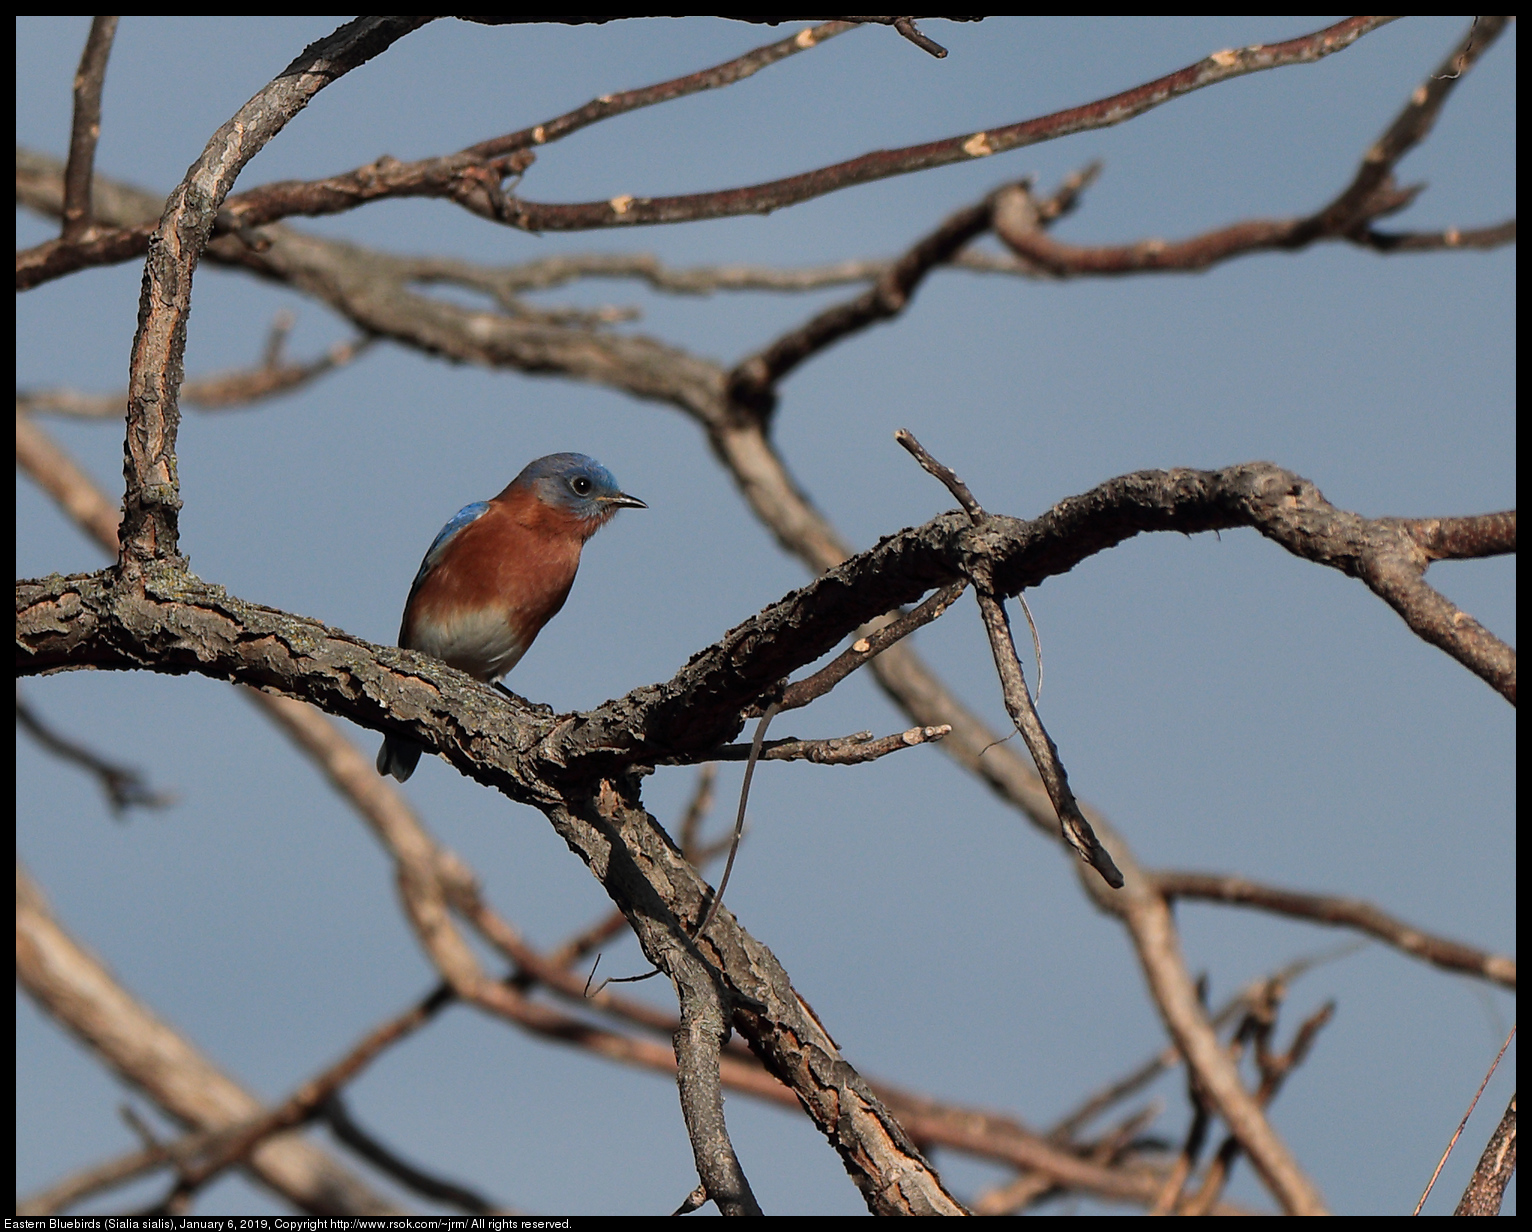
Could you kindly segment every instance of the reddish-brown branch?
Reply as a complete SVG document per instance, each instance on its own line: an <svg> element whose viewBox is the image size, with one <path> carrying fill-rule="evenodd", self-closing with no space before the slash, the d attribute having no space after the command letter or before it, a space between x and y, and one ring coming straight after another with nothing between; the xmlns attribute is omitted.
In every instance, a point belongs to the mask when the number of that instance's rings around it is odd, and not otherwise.
<svg viewBox="0 0 1532 1232"><path fill-rule="evenodd" d="M851 186L987 156L1084 131L1115 125L1182 95L1242 75L1288 65L1312 62L1343 49L1392 18L1354 17L1314 33L1278 44L1222 51L1167 76L1101 100L1028 121L892 151L880 151L792 177L753 186L667 198L639 198L624 193L604 201L565 205L540 204L502 195L499 180L525 167L525 149L487 159L473 150L408 165L385 157L366 167L325 180L265 186L229 200L221 219L244 230L288 216L324 214L354 208L362 202L392 196L443 196L486 218L535 232L668 223L769 212ZM89 264L128 259L143 252L150 231L138 229L99 236L84 246L51 242L17 255L17 290L25 289ZM482 145L532 139L536 128ZM663 92L669 83L649 89Z"/></svg>
<svg viewBox="0 0 1532 1232"><path fill-rule="evenodd" d="M1449 228L1439 232L1382 232L1369 227L1356 241L1382 253L1399 253L1467 249L1488 250L1517 242L1517 223L1514 218L1493 226L1474 229Z"/></svg>
<svg viewBox="0 0 1532 1232"><path fill-rule="evenodd" d="M1381 203L1393 195L1392 174L1400 159L1429 135L1449 94L1504 30L1510 19L1506 16L1477 16L1461 42L1415 91L1389 128L1364 155L1355 177L1340 195L1311 219L1309 224L1315 234L1345 235L1379 215Z"/></svg>
<svg viewBox="0 0 1532 1232"><path fill-rule="evenodd" d="M1242 877L1179 871L1158 871L1152 875L1161 892L1171 899L1182 898L1251 907L1315 923L1351 927L1442 968L1480 976L1515 990L1516 984L1516 959L1491 953L1418 930L1365 901L1338 896L1306 894L1255 882Z"/></svg>
<svg viewBox="0 0 1532 1232"><path fill-rule="evenodd" d="M1030 120L901 149L873 152L855 159L780 180L745 187L675 197L645 198L622 195L608 200L566 205L540 204L517 199L511 202L514 223L531 231L582 230L602 227L673 223L772 211L858 184L981 158L1077 133L1116 125L1191 92L1242 75L1290 65L1313 62L1343 49L1393 18L1353 17L1321 30L1282 43L1219 51L1179 71L1103 99Z"/></svg>
<svg viewBox="0 0 1532 1232"><path fill-rule="evenodd" d="M1474 26L1433 75L1415 91L1395 121L1364 156L1350 184L1328 204L1309 216L1280 220L1247 220L1175 242L1153 239L1126 245L1080 246L1059 242L1044 232L1023 188L1010 189L997 203L994 224L996 234L1023 260L1056 277L1111 276L1163 272L1195 272L1240 255L1273 250L1297 250L1322 241L1346 240L1384 252L1453 247L1492 247L1515 239L1515 222L1475 232L1448 231L1431 235L1391 235L1374 230L1373 221L1408 206L1422 186L1400 189L1393 184L1392 173L1399 160L1429 134L1451 90L1504 30L1506 17L1474 18Z"/></svg>
<svg viewBox="0 0 1532 1232"><path fill-rule="evenodd" d="M850 301L824 311L736 367L728 377L728 394L735 406L758 417L768 418L776 403L775 388L779 381L804 361L872 323L898 315L932 267L944 263L991 225L992 201L988 199L957 212L882 274L868 291Z"/></svg>
<svg viewBox="0 0 1532 1232"><path fill-rule="evenodd" d="M418 197L450 199L489 220L506 221L508 214L501 181L525 171L535 159L530 147L550 143L603 119L742 80L759 70L853 28L852 22L832 21L752 51L727 63L652 86L598 98L575 110L530 128L483 142L454 154L406 163L386 156L355 170L313 181L282 181L257 187L227 200L214 232L234 230L249 234L253 228L290 216L319 216L348 211L380 199ZM154 226L145 224L91 235L73 233L17 254L17 290L23 290L84 267L130 260L146 251Z"/></svg>
<svg viewBox="0 0 1532 1232"><path fill-rule="evenodd" d="M464 154L483 159L498 159L510 153L549 144L601 120L707 90L728 86L751 76L762 69L854 28L855 20L842 19L802 29L794 35L753 50L725 63L648 87L601 96L572 111L532 127L481 142L464 150Z"/></svg>

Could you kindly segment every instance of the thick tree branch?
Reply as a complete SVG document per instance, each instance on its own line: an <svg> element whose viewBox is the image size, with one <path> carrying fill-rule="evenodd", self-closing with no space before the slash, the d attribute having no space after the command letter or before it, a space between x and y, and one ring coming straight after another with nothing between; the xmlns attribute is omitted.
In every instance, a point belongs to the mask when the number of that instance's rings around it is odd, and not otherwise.
<svg viewBox="0 0 1532 1232"><path fill-rule="evenodd" d="M1030 523L995 514L978 529L950 513L882 541L733 629L666 682L640 688L596 711L558 722L521 702L501 734L490 735L485 720L509 706L503 696L422 655L377 647L314 622L245 603L179 572L158 570L140 597L116 592L104 576L18 583L18 675L82 666L198 672L304 696L323 708L373 728L414 724L406 733L441 747L462 769L528 803L546 799L545 780L705 752L739 731L741 711L862 624L978 568L986 569L997 596L1015 594L1137 534L1153 531L1195 532L1249 525L1302 557L1362 578L1389 599L1388 581L1395 570L1421 568L1420 554L1397 521L1367 519L1336 509L1308 482L1268 463L1248 463L1218 471L1138 471L1063 502ZM1458 655L1487 679L1503 673L1508 695L1514 697L1514 652L1483 630L1484 653ZM1459 612L1450 621L1460 630L1474 623Z"/></svg>
<svg viewBox="0 0 1532 1232"><path fill-rule="evenodd" d="M678 967L675 984L681 1008L681 1024L673 1034L681 1103L702 1188L723 1215L763 1215L734 1150L725 1125L720 1074L721 1050L730 1035L721 993L708 966L694 957Z"/></svg>
<svg viewBox="0 0 1532 1232"><path fill-rule="evenodd" d="M124 470L126 481L119 567L125 580L138 585L151 561L177 561L179 488L174 451L179 422L178 400L193 275L222 203L244 165L326 86L431 19L427 17L360 18L308 48L212 136L204 151L169 198L150 244L131 359Z"/></svg>
<svg viewBox="0 0 1532 1232"><path fill-rule="evenodd" d="M1500 1214L1505 1190L1514 1174L1516 1162L1516 1098L1513 1094L1501 1119L1485 1148L1454 1213L1459 1216L1496 1216Z"/></svg>

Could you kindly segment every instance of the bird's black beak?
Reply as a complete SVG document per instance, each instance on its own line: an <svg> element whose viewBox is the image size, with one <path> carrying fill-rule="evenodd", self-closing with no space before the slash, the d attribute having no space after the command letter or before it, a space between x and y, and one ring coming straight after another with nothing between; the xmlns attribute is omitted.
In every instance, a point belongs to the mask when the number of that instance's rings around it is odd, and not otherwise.
<svg viewBox="0 0 1532 1232"><path fill-rule="evenodd" d="M638 498L620 492L614 496L598 498L601 503L615 507L648 508L647 504Z"/></svg>

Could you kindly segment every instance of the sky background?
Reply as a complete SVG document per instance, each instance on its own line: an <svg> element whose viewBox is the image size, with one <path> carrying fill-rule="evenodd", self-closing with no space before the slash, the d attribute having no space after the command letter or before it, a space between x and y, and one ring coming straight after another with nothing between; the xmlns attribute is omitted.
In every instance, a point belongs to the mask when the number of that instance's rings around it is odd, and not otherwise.
<svg viewBox="0 0 1532 1232"><path fill-rule="evenodd" d="M1028 517L1127 470L1270 460L1312 479L1333 503L1367 516L1472 514L1514 506L1514 249L1391 257L1331 245L1241 259L1201 275L1057 283L938 271L904 315L821 354L784 382L774 437L795 477L859 548L952 505L891 438L907 426L993 510ZM1362 585L1243 532L1137 538L1028 593L1046 649L1042 712L1080 796L1107 814L1146 866L1234 872L1302 890L1364 897L1425 930L1514 953L1514 711L1484 683L1415 635ZM753 519L691 421L604 388L446 363L385 343L354 365L279 401L182 420L182 546L197 574L238 594L391 645L411 577L438 527L463 504L495 494L530 458L566 448L596 455L650 510L624 514L590 544L572 598L508 681L518 693L568 712L670 677L689 655L808 578ZM44 718L179 795L175 808L113 820L95 784L18 735L18 851L66 926L143 999L253 1092L277 1100L435 982L399 912L388 861L345 804L247 701L211 679L70 672L22 686ZM762 766L728 905L777 955L862 1074L1044 1126L1165 1043L1124 930L1089 907L1067 856L932 747L858 767ZM652 252L666 262L799 264L893 255L1002 181L1032 174L1044 190L1093 158L1106 169L1056 236L1079 245L1181 237L1244 218L1302 214L1327 201L1467 23L1446 17L1396 22L1320 63L1254 75L1198 92L1115 128L831 195L772 215L639 231L529 237L436 201L391 202L293 226L385 250L506 264L568 252ZM675 194L761 182L864 153L1008 124L1129 88L1225 47L1292 38L1335 18L928 20L941 62L880 27L853 31L731 87L604 122L542 150L520 191L538 202ZM415 1162L533 1213L668 1213L697 1180L672 1082L543 1042L457 1007L373 1065L348 1092L353 1114ZM1516 1014L1512 996L1371 944L1313 969L1291 988L1278 1041L1330 997L1339 1009L1272 1115L1337 1214L1408 1212ZM246 168L236 188L445 153L561 114L595 96L699 70L793 31L693 18L574 27L430 24L323 92ZM219 125L338 17L123 18L107 75L98 171L168 193ZM550 947L608 910L603 891L542 818L427 758L404 790L433 834L476 867L492 901L537 944ZM18 1193L138 1145L116 1108L146 1107L17 994ZM1483 227L1515 214L1515 25L1456 90L1431 138L1400 169L1431 186L1390 227ZM53 282L18 298L18 385L109 393L125 386L141 269L129 263ZM636 305L638 330L727 365L855 290L667 298L627 283L588 282L536 297L543 306ZM257 363L276 312L297 312L289 353L308 358L353 332L315 301L206 265L196 272L187 376ZM836 1156L805 1118L732 1096L726 1110L743 1166L768 1213L865 1213ZM1296 958L1329 953L1349 935L1224 907L1180 906L1186 959L1217 1001ZM89 18L18 18L18 143L65 156L73 76ZM1009 731L976 608L968 596L915 643L969 705ZM96 570L104 558L24 477L17 491L17 576ZM1500 636L1514 639L1514 560L1438 564L1428 579ZM864 673L772 731L809 737L907 726ZM1448 1213L1516 1082L1512 1048L1426 1210ZM45 424L109 493L122 492L120 422ZM235 1176L203 1195L198 1213L279 1213L273 1198ZM677 819L698 771L670 768L646 780L645 803L664 825ZM968 1199L1005 1173L937 1151L944 1179ZM1167 1135L1186 1125L1184 1078L1159 1084ZM714 828L732 816L741 767L722 768ZM636 945L607 946L603 975L642 970ZM151 1200L158 1182L81 1208L115 1212ZM18 210L18 245L49 239L57 227ZM1270 1201L1241 1165L1229 1196L1264 1208ZM631 992L671 1007L670 989L653 980Z"/></svg>

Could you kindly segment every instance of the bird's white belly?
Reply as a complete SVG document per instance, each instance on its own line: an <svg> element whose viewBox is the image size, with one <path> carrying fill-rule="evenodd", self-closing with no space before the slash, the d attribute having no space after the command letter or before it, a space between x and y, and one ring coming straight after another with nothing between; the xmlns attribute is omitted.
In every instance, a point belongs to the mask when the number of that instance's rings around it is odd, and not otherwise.
<svg viewBox="0 0 1532 1232"><path fill-rule="evenodd" d="M415 648L430 654L485 682L497 680L508 672L524 654L528 643L516 635L503 612L481 612L476 614L458 613L448 619L418 623L414 631Z"/></svg>

